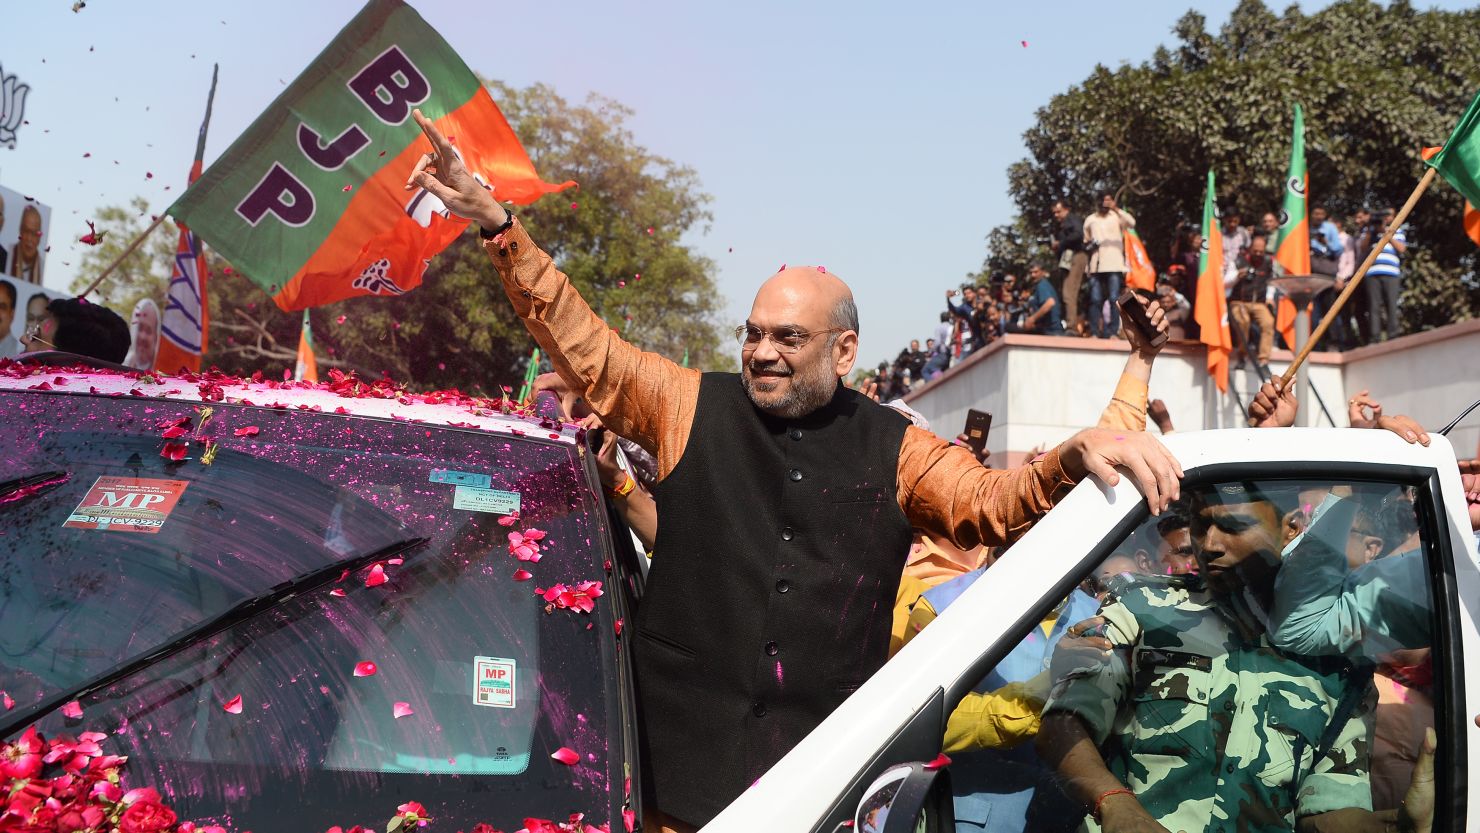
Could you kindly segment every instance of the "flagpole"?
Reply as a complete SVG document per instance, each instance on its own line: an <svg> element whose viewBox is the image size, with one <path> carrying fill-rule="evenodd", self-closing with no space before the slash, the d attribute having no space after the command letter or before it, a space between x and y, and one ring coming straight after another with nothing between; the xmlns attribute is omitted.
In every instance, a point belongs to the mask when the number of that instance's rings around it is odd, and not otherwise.
<svg viewBox="0 0 1480 833"><path fill-rule="evenodd" d="M144 240L158 228L166 218L166 214L161 214L139 235L138 235L120 255L102 271L98 277L81 293L76 297L84 298L92 292L130 255L142 244Z"/></svg>
<svg viewBox="0 0 1480 833"><path fill-rule="evenodd" d="M1326 332L1344 305L1380 254L1391 241L1419 199L1435 178L1437 170L1431 166L1389 225L1388 229L1378 243L1374 245L1361 265L1307 340L1299 354L1281 377L1281 389L1287 388L1300 367Z"/></svg>

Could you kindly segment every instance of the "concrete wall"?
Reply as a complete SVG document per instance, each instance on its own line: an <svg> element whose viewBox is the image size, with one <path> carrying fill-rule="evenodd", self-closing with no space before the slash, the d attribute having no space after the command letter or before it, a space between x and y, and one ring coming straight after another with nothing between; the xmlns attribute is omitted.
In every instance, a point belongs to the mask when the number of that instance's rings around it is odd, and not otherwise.
<svg viewBox="0 0 1480 833"><path fill-rule="evenodd" d="M906 402L927 417L938 435L952 439L963 429L968 409L979 408L995 415L988 444L994 466L1014 466L1038 446L1058 444L1080 428L1094 425L1111 396L1129 352L1124 341L1011 334L910 395ZM1311 383L1323 399L1336 425L1346 426L1347 399L1365 387L1383 403L1386 414L1410 414L1435 431L1480 397L1480 321L1471 321L1345 353L1313 353L1308 363ZM1231 394L1220 395L1206 371L1206 352L1200 344L1170 344L1157 359L1150 387L1151 397L1164 400L1178 431L1243 426L1240 398L1246 407L1260 382L1251 367L1231 375ZM1450 435L1461 456L1474 456L1480 433L1479 409ZM1301 404L1301 424L1331 426L1310 396ZM1287 351L1276 351L1270 365L1277 376L1293 358Z"/></svg>

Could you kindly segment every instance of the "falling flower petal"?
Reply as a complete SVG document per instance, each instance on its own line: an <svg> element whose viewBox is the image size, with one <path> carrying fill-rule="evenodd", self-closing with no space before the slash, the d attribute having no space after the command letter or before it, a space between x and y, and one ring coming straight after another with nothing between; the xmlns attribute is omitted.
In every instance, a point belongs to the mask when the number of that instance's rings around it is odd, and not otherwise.
<svg viewBox="0 0 1480 833"><path fill-rule="evenodd" d="M1028 43L1025 39L1021 41L1021 45L1024 49L1028 47Z"/></svg>
<svg viewBox="0 0 1480 833"><path fill-rule="evenodd" d="M341 324L345 323L346 319L346 315L341 315L336 318L336 323Z"/></svg>
<svg viewBox="0 0 1480 833"><path fill-rule="evenodd" d="M233 714L241 714L243 710L243 700L241 695L237 695L227 701L223 706L224 711Z"/></svg>
<svg viewBox="0 0 1480 833"><path fill-rule="evenodd" d="M568 747L562 747L551 754L551 758L568 766L572 766L580 761L580 756Z"/></svg>
<svg viewBox="0 0 1480 833"><path fill-rule="evenodd" d="M247 426L235 430L234 433L236 437L256 437L260 432L259 426Z"/></svg>
<svg viewBox="0 0 1480 833"><path fill-rule="evenodd" d="M353 186L348 184L343 187L342 191L345 192L349 192L352 190Z"/></svg>
<svg viewBox="0 0 1480 833"><path fill-rule="evenodd" d="M61 712L65 717L73 719L81 719L83 711L79 701L75 700L64 704L61 708Z"/></svg>
<svg viewBox="0 0 1480 833"><path fill-rule="evenodd" d="M571 202L571 209L574 210L578 208L578 203L573 202L572 204Z"/></svg>
<svg viewBox="0 0 1480 833"><path fill-rule="evenodd" d="M377 586L387 582L387 578L383 566L378 563L372 566L365 581L365 587L371 587Z"/></svg>
<svg viewBox="0 0 1480 833"><path fill-rule="evenodd" d="M527 581L533 577L532 573L522 568L518 568L513 575L513 580L519 582Z"/></svg>
<svg viewBox="0 0 1480 833"><path fill-rule="evenodd" d="M407 716L413 715L415 713L409 703L402 701L396 701L393 705L393 718L398 719Z"/></svg>
<svg viewBox="0 0 1480 833"><path fill-rule="evenodd" d="M378 669L377 665L371 661L361 661L354 666L353 674L357 677L364 677L376 675Z"/></svg>
<svg viewBox="0 0 1480 833"><path fill-rule="evenodd" d="M927 771L933 771L945 768L952 763L952 759L942 752L934 759L923 766Z"/></svg>

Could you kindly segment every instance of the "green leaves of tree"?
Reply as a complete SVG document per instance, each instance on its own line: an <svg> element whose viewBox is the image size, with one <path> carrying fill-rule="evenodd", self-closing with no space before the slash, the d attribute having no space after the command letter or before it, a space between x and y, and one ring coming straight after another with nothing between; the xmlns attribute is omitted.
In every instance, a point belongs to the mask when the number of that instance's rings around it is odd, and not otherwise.
<svg viewBox="0 0 1480 833"><path fill-rule="evenodd" d="M1093 209L1095 192L1108 187L1135 216L1152 257L1164 267L1178 222L1199 222L1205 171L1217 170L1221 203L1239 208L1247 224L1278 207L1289 154L1293 104L1298 100L1305 110L1307 154L1312 205L1325 204L1338 219L1363 206L1402 204L1420 176L1419 148L1442 143L1480 85L1480 11L1418 11L1404 1L1386 7L1362 0L1344 0L1308 16L1295 5L1278 15L1258 0L1243 0L1217 34L1207 32L1204 16L1190 10L1174 27L1175 44L1158 49L1149 62L1110 69L1102 66L1039 110L1036 123L1024 135L1030 156L1009 168L1009 188L1021 216L991 233L986 269L1022 270L1030 257L1049 255L1036 241L1049 235L1052 201L1063 198L1080 213ZM1410 328L1426 328L1474 316L1480 309L1475 247L1461 229L1462 198L1441 184L1432 189L1410 218L1404 315Z"/></svg>

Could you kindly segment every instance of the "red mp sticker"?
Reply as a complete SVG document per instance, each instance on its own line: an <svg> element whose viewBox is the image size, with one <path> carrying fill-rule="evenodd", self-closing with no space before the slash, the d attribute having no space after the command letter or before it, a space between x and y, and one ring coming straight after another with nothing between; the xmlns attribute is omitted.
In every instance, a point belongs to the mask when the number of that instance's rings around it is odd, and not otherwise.
<svg viewBox="0 0 1480 833"><path fill-rule="evenodd" d="M188 485L188 481L177 480L100 476L63 526L68 528L91 529L157 534L160 530Z"/></svg>

